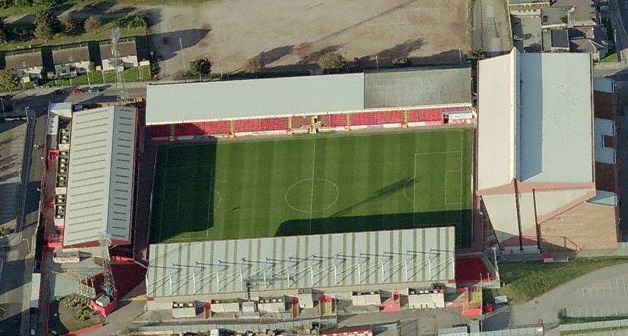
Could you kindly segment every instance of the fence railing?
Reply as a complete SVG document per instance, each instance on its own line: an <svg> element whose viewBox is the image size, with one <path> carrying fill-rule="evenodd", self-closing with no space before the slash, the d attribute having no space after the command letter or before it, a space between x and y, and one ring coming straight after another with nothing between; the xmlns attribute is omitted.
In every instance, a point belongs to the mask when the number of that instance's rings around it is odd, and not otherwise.
<svg viewBox="0 0 628 336"><path fill-rule="evenodd" d="M254 331L260 331L280 329L284 330L288 330L305 327L310 328L313 323L319 323L319 325L328 325L332 326L337 323L337 319L334 316L333 318L323 319L318 318L314 319L308 319L285 321L269 322L267 323L261 322L226 323L206 323L208 324L190 322L188 325L182 325L162 324L150 326L144 326L137 328L143 332L154 332L163 331L184 333L187 332L205 332L212 329L226 329L236 331L245 331L249 330Z"/></svg>
<svg viewBox="0 0 628 336"><path fill-rule="evenodd" d="M599 329L622 328L628 328L628 319L623 319L621 320L599 321L593 322L589 322L568 324L564 324L559 326L560 332L567 331L573 331L592 330Z"/></svg>

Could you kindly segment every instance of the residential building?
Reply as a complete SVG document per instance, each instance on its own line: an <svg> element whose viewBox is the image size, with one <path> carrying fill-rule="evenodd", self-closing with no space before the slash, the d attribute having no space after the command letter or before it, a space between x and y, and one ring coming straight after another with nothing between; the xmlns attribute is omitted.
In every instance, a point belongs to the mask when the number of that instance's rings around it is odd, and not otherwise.
<svg viewBox="0 0 628 336"><path fill-rule="evenodd" d="M541 9L548 8L551 4L551 0L509 0L508 4L509 10L512 15L524 16L529 15L540 15Z"/></svg>
<svg viewBox="0 0 628 336"><path fill-rule="evenodd" d="M119 65L125 68L137 67L139 64L137 52L137 48L135 38L125 38L118 41L116 48L117 50ZM113 48L111 41L101 41L99 44L102 66L102 70L105 71L115 70L116 66L114 61Z"/></svg>
<svg viewBox="0 0 628 336"><path fill-rule="evenodd" d="M543 30L542 36L543 40L543 52L570 52L570 44L568 30L566 29L549 29L547 30Z"/></svg>
<svg viewBox="0 0 628 336"><path fill-rule="evenodd" d="M52 48L52 55L54 67L54 72L49 72L49 77L60 78L76 77L78 75L85 73L89 71L91 61L90 56L89 49L87 44L78 44L74 45L71 45Z"/></svg>
<svg viewBox="0 0 628 336"><path fill-rule="evenodd" d="M43 61L41 49L30 49L18 51L12 51L5 54L5 69L10 70L24 82L28 82L34 79L41 79L43 70Z"/></svg>
<svg viewBox="0 0 628 336"><path fill-rule="evenodd" d="M587 27L591 27L597 25L595 12L594 8L590 6L554 6L547 8L541 10L541 18L542 28L546 29L557 28Z"/></svg>

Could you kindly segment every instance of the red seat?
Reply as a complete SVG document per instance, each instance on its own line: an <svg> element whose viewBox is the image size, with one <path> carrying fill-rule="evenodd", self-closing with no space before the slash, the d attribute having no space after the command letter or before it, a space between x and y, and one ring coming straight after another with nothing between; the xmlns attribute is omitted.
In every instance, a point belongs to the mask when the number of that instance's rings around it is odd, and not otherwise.
<svg viewBox="0 0 628 336"><path fill-rule="evenodd" d="M152 138L168 137L170 134L170 125L152 125L154 126L150 126L150 133Z"/></svg>
<svg viewBox="0 0 628 336"><path fill-rule="evenodd" d="M344 114L331 114L329 115L330 119L330 123L331 127L344 127L346 124L346 115Z"/></svg>

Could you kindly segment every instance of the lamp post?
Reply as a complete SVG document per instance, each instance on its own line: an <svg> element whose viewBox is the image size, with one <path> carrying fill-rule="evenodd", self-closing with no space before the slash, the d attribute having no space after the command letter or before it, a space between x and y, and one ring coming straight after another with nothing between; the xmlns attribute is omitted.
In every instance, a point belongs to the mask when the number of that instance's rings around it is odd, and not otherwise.
<svg viewBox="0 0 628 336"><path fill-rule="evenodd" d="M497 246L492 246L491 248L493 252L494 262L496 273L497 279L500 284L501 284L500 276L499 272L499 268L497 258Z"/></svg>

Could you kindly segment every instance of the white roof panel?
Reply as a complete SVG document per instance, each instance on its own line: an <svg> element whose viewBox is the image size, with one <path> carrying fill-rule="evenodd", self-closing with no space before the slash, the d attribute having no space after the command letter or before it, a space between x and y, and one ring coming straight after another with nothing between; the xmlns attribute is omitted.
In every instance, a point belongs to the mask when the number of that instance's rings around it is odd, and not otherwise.
<svg viewBox="0 0 628 336"><path fill-rule="evenodd" d="M70 155L64 235L63 242L65 246L79 244L98 240L100 235L106 231L113 240L130 240L131 213L132 203L136 117L135 108L117 106L86 110L74 113L72 121Z"/></svg>
<svg viewBox="0 0 628 336"><path fill-rule="evenodd" d="M164 124L222 119L230 119L329 112L360 110L364 108L364 73L349 74L261 79L151 85L147 86L147 105L146 124Z"/></svg>
<svg viewBox="0 0 628 336"><path fill-rule="evenodd" d="M454 259L455 227L434 228L297 236L150 245L149 268L147 275L147 294L152 297L175 296L195 297L206 294L231 293L241 293L246 290L246 281L250 282L256 292L268 290L284 290L315 287L320 289L341 286L405 283L446 282L455 279Z"/></svg>
<svg viewBox="0 0 628 336"><path fill-rule="evenodd" d="M522 182L551 182L584 183L593 181L593 117L590 55L571 53L531 53L521 54L514 49L510 54L480 61L479 66L479 143L478 182L479 190L495 187L509 183L515 177Z"/></svg>
<svg viewBox="0 0 628 336"><path fill-rule="evenodd" d="M593 127L591 69L590 55L582 53L526 53L519 55L518 65L520 73L519 140L519 163L518 176L520 181L545 182L593 182ZM570 169L564 169L567 164Z"/></svg>
<svg viewBox="0 0 628 336"><path fill-rule="evenodd" d="M501 186L511 182L514 177L515 161L514 157L515 109L513 98L514 94L514 75L510 66L511 61L509 55L501 57L490 58L479 63L479 94L478 133L478 190Z"/></svg>

